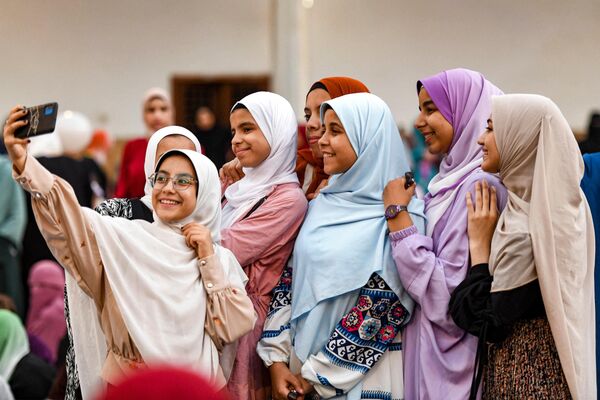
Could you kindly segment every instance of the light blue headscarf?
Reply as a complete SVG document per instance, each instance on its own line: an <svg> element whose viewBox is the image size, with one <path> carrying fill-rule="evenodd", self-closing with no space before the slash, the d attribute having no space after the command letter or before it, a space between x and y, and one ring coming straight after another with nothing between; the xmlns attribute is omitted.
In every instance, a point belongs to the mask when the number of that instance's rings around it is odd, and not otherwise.
<svg viewBox="0 0 600 400"><path fill-rule="evenodd" d="M373 273L379 274L397 295L408 311L412 313L414 303L401 284L392 255L384 212L383 191L387 183L409 171L409 167L401 138L389 108L379 97L369 93L358 93L343 96L323 103L321 107L321 121L328 105L338 116L357 155L357 161L346 172L330 176L328 185L309 205L309 210L296 241L293 256L292 323L307 313L318 312L319 303L363 287ZM408 204L413 220L422 233L424 227L423 201L414 199ZM306 351L296 348L301 359Z"/></svg>

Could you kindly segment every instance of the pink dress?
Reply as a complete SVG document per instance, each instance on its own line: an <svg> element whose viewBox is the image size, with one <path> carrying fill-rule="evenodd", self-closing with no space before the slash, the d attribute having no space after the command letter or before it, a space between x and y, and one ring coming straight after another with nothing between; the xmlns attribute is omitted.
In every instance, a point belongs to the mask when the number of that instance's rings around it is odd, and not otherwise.
<svg viewBox="0 0 600 400"><path fill-rule="evenodd" d="M249 279L246 289L258 316L254 330L242 337L239 341L235 362L227 386L232 399L241 400L255 400L266 399L270 391L270 378L269 373L256 351L257 344L260 339L268 310L273 288L277 285L284 267L293 250L294 242L303 221L307 208L307 199L297 183L287 183L276 186L263 203L247 218L238 220L229 228L222 230L221 244L232 251L242 266Z"/></svg>

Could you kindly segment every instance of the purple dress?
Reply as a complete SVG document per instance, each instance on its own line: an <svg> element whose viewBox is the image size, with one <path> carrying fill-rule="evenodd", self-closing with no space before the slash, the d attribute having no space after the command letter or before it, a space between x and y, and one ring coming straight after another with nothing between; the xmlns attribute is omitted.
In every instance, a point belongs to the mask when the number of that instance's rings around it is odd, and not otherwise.
<svg viewBox="0 0 600 400"><path fill-rule="evenodd" d="M506 191L496 176L484 172L479 168L482 154L476 138L483 132L491 112L491 97L503 93L478 73L463 69L457 69L444 72L420 81L442 114L454 129L453 140L448 153L442 161L439 174L431 181L426 199L427 235L418 234L414 227L390 233L392 241L392 252L402 283L416 303L412 318L403 331L405 399L467 399L470 391L477 345L477 338L455 325L448 312L451 293L466 276L470 264L467 231L467 213L465 197L469 190L474 197L475 182L484 179L497 190L499 208L503 208L506 202Z"/></svg>

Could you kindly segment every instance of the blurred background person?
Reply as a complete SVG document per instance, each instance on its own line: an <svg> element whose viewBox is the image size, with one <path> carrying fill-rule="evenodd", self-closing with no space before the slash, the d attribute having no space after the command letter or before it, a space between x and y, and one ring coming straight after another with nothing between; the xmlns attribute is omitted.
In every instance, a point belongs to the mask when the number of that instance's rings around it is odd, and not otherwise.
<svg viewBox="0 0 600 400"><path fill-rule="evenodd" d="M148 139L153 133L162 128L173 124L173 107L170 97L166 91L160 88L151 88L145 93L142 104L143 118L146 129L145 136L133 139L126 143L121 160L119 175L115 190L114 196L120 198L140 198L144 196L144 188L147 178L144 172L144 163L146 150L148 143Z"/></svg>
<svg viewBox="0 0 600 400"><path fill-rule="evenodd" d="M23 192L12 178L12 165L6 156L2 155L0 159L0 292L8 294L14 300L18 314L24 317L24 310L23 288L20 270L20 255L23 237L27 220L25 197Z"/></svg>
<svg viewBox="0 0 600 400"><path fill-rule="evenodd" d="M134 399L157 400L169 399L188 400L194 400L198 399L207 400L228 400L223 392L219 392L202 377L195 373L184 369L171 366L158 366L147 369L134 374L126 378L114 386L108 387L106 391L98 396L97 400L129 400Z"/></svg>
<svg viewBox="0 0 600 400"><path fill-rule="evenodd" d="M596 111L591 113L590 118L586 139L579 143L579 147L582 154L600 152L600 111Z"/></svg>
<svg viewBox="0 0 600 400"><path fill-rule="evenodd" d="M58 347L61 340L66 333L66 325L64 311L64 305L63 294L65 279L64 273L61 267L55 262L48 260L42 260L33 265L28 280L30 296L30 305L26 323L27 331L30 335L35 336L49 349L51 357L51 363L54 364L57 360Z"/></svg>
<svg viewBox="0 0 600 400"><path fill-rule="evenodd" d="M16 314L8 310L0 310L0 375L9 385L15 399L45 399L50 389L54 375L54 368L38 357L31 353L25 329L21 321Z"/></svg>
<svg viewBox="0 0 600 400"><path fill-rule="evenodd" d="M226 161L227 155L230 150L231 133L226 128L219 126L216 122L216 118L214 113L209 107L201 106L196 110L195 117L195 126L192 131L200 142L204 153L216 166L218 170Z"/></svg>

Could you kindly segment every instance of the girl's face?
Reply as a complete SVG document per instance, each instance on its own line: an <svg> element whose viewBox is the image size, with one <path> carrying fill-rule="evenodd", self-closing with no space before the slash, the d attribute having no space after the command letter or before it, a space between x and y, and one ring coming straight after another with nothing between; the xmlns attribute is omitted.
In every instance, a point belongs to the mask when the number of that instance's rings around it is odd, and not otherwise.
<svg viewBox="0 0 600 400"><path fill-rule="evenodd" d="M146 126L151 132L155 132L160 129L171 124L172 122L172 111L170 105L163 99L159 97L154 97L144 104L144 122Z"/></svg>
<svg viewBox="0 0 600 400"><path fill-rule="evenodd" d="M170 223L180 221L189 216L195 210L197 195L196 182L197 178L192 163L187 157L180 155L173 155L162 162L159 170L156 174L160 177L155 182L152 193L152 203L154 211L163 222ZM191 183L184 188L186 182Z"/></svg>
<svg viewBox="0 0 600 400"><path fill-rule="evenodd" d="M356 162L357 156L342 124L336 113L332 109L328 109L324 115L324 119L325 131L319 142L320 149L323 155L325 173L329 175L338 174L345 172Z"/></svg>
<svg viewBox="0 0 600 400"><path fill-rule="evenodd" d="M487 120L487 126L484 132L479 137L477 143L482 146L483 152L483 160L481 167L485 172L495 173L499 172L500 164L500 158L495 139L495 134L493 128L493 122L491 118Z"/></svg>
<svg viewBox="0 0 600 400"><path fill-rule="evenodd" d="M180 149L187 150L196 151L196 148L193 142L185 136L177 134L174 134L163 137L158 144L155 156L156 163L164 153L170 150L175 149Z"/></svg>
<svg viewBox="0 0 600 400"><path fill-rule="evenodd" d="M271 149L267 140L249 111L246 109L236 109L231 113L230 118L231 131L233 137L231 142L232 150L242 166L243 167L255 167L261 164L269 156Z"/></svg>
<svg viewBox="0 0 600 400"><path fill-rule="evenodd" d="M433 154L445 154L449 151L452 141L454 132L452 126L445 118L433 102L423 86L418 94L420 112L415 122L415 127L423 134L428 150Z"/></svg>
<svg viewBox="0 0 600 400"><path fill-rule="evenodd" d="M306 123L306 134L309 145L313 155L316 158L324 158L320 150L318 143L324 132L324 127L320 120L320 107L323 102L331 99L331 97L327 91L319 88L311 91L307 96L304 111Z"/></svg>

